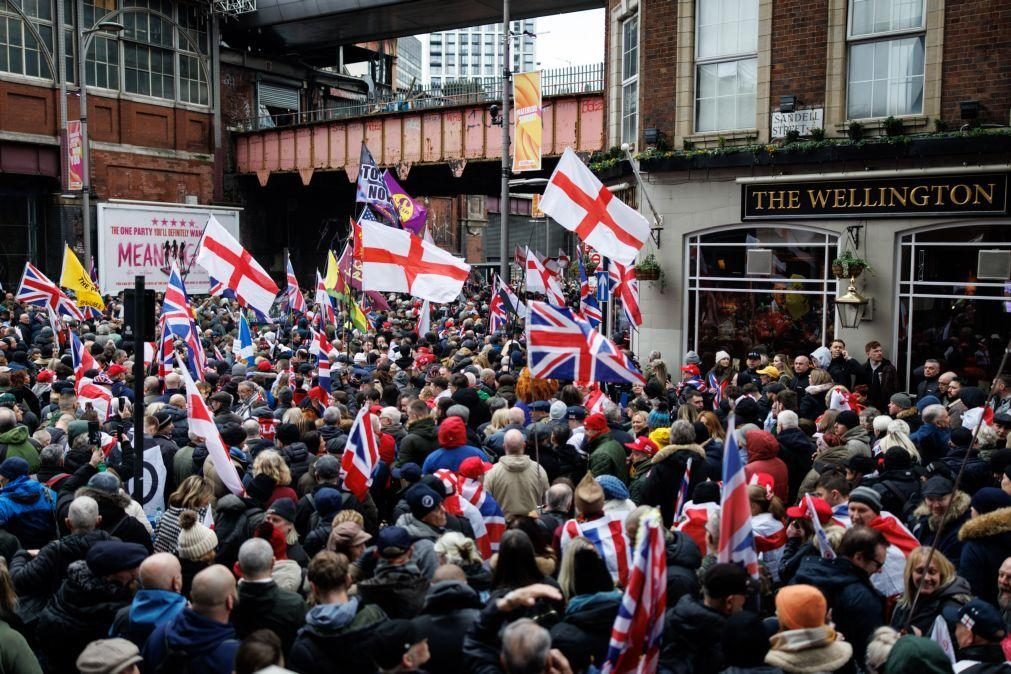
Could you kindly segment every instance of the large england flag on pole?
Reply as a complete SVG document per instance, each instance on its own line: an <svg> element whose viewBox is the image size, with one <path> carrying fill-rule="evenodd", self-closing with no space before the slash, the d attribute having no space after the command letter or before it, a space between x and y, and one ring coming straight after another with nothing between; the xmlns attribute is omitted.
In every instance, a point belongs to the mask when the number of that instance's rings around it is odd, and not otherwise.
<svg viewBox="0 0 1011 674"><path fill-rule="evenodd" d="M538 254L528 248L526 259L526 290L543 293L549 303L558 306L565 306L565 298L562 288L556 275L546 267Z"/></svg>
<svg viewBox="0 0 1011 674"><path fill-rule="evenodd" d="M224 287L234 292L240 304L251 308L264 316L268 315L275 298L279 291L278 287L267 273L226 229L211 215L201 241L196 261L206 270L210 276L220 280Z"/></svg>
<svg viewBox="0 0 1011 674"><path fill-rule="evenodd" d="M362 266L362 289L389 292L405 292L417 297L439 303L451 302L458 297L471 269L470 265L432 243L427 242L405 230L401 230L363 220L360 224L362 235L361 258Z"/></svg>
<svg viewBox="0 0 1011 674"><path fill-rule="evenodd" d="M648 221L634 209L615 198L611 191L600 182L570 147L566 149L550 179L541 201L541 209L565 228L576 233L579 237L602 255L628 265L633 263L638 252L643 246L649 235L650 227Z"/></svg>

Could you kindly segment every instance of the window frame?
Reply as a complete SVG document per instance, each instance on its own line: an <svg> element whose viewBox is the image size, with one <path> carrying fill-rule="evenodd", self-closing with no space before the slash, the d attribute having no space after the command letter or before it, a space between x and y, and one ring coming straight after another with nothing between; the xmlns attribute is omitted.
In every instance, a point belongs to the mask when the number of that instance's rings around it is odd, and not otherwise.
<svg viewBox="0 0 1011 674"><path fill-rule="evenodd" d="M51 72L47 77L45 73L51 69L43 53L44 48L55 60L56 24L56 13L54 4L49 0L37 0L33 3L37 9L46 3L50 10L50 18L46 19L28 12L23 0L18 8L24 13L24 17L8 6L7 2L0 0L0 18L6 23L5 38L2 49L7 51L7 68L0 71L3 75L47 82L56 82L56 74ZM20 53L21 71L10 70L10 51L13 47ZM30 28L25 24L29 21L41 38L45 32L49 32L49 44L40 44ZM36 68L37 74L28 72L28 52L35 53L37 61ZM19 33L20 44L12 44L10 40L11 25L16 25ZM34 42L34 48L30 48L27 44L28 40ZM16 0L11 0L12 4L18 5ZM59 29L66 29L66 25Z"/></svg>
<svg viewBox="0 0 1011 674"><path fill-rule="evenodd" d="M926 0L919 0L921 7L919 26L853 36L854 4L857 0L846 0L846 10L847 14L845 47L846 59L844 82L844 112L846 120L877 120L893 116L898 118L919 116L924 114L927 73L927 4ZM921 76L920 111L891 112L887 111L885 115L862 117L851 116L851 83L850 70L853 61L852 52L854 47L872 44L891 42L914 37L921 40L923 55L923 71ZM887 78L885 82L890 82L892 78ZM873 96L871 100L873 114Z"/></svg>
<svg viewBox="0 0 1011 674"><path fill-rule="evenodd" d="M619 115L620 119L619 130L620 143L627 143L634 148L638 146L639 76L640 70L639 58L640 38L640 16L637 12L625 18L620 23L621 30L620 63L621 75ZM633 85L635 93L634 111L630 114L626 114L626 94ZM635 45L626 45L627 33L625 27L635 22ZM625 70L627 57L634 51L635 66L633 75L628 75ZM626 123L627 119L634 119L630 137L626 137Z"/></svg>
<svg viewBox="0 0 1011 674"><path fill-rule="evenodd" d="M739 4L746 1L755 3L755 51L740 51L704 57L700 56L701 38L700 39L701 4L710 0L694 0L693 33L694 37L693 54L694 61L692 65L693 73L692 134L711 134L742 131L756 128L759 113L758 106L758 86L758 15L761 2L757 0L737 0ZM705 130L700 129L700 92L701 68L705 66L718 66L723 63L737 63L753 59L755 63L755 118L749 126L736 126L732 128L717 128ZM739 95L734 96L735 102Z"/></svg>

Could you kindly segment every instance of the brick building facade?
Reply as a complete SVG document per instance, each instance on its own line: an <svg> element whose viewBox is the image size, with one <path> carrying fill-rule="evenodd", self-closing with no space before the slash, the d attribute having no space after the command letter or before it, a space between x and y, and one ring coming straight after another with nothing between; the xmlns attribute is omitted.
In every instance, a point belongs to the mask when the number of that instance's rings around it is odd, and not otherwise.
<svg viewBox="0 0 1011 674"><path fill-rule="evenodd" d="M839 336L849 342L850 353L863 360L863 343L879 339L910 387L924 358L934 357L970 373L971 385L991 377L999 341L1011 331L1004 298L1011 275L1011 231L1007 200L1011 128L1011 87L1006 76L1011 55L1011 1L954 3L949 0L730 0L609 0L607 10L608 145L631 144L662 225L659 241L646 244L665 270L665 283L642 283L644 327L637 335L639 352L657 348L674 359L689 349L698 351L707 367L718 349L741 356L757 344L787 354L804 353ZM857 277L855 287L869 301L856 322L839 310L835 299L847 291L848 281L833 275L832 260L846 251L869 262L877 274ZM629 181L629 166L602 166L600 173L613 184ZM644 197L639 210L654 220Z"/></svg>

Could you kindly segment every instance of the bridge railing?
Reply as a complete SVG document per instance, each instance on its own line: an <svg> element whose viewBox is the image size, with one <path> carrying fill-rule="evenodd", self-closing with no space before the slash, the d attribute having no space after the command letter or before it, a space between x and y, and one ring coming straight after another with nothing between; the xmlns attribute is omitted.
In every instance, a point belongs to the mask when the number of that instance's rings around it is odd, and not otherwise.
<svg viewBox="0 0 1011 674"><path fill-rule="evenodd" d="M280 114L264 114L243 120L237 126L239 131L253 131L385 114L497 102L502 100L502 77L486 77L453 81L441 85L414 89L409 92L391 92L372 97L359 103L352 102L344 106ZM542 95L546 97L602 91L604 86L604 63L598 63L542 71Z"/></svg>

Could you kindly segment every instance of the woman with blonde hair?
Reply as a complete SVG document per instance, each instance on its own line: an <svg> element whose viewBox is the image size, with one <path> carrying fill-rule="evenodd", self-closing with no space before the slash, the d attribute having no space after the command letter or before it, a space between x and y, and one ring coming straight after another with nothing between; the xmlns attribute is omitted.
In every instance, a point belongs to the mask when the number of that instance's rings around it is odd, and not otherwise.
<svg viewBox="0 0 1011 674"><path fill-rule="evenodd" d="M258 477L263 476L266 482L273 481L272 491L265 502L265 507L269 507L275 501L282 498L288 498L297 503L299 499L291 485L292 477L289 467L279 452L273 449L260 451L253 463L253 481L256 482Z"/></svg>
<svg viewBox="0 0 1011 674"><path fill-rule="evenodd" d="M467 579L467 584L482 597L482 601L486 600L491 587L491 572L484 567L480 553L474 541L460 532L449 531L445 533L435 542L434 550L441 564L450 564L460 567L463 571Z"/></svg>
<svg viewBox="0 0 1011 674"><path fill-rule="evenodd" d="M899 597L890 625L897 630L905 630L909 627L916 628L921 634L928 635L938 615L943 617L953 635L959 611L973 596L968 581L958 575L954 566L939 549L930 554L931 547L921 546L912 550L907 558L903 578L903 594ZM916 592L922 582L918 599Z"/></svg>
<svg viewBox="0 0 1011 674"><path fill-rule="evenodd" d="M795 374L790 366L792 361L788 355L783 353L778 353L773 356L772 365L777 369L780 374L780 383L784 383L784 378L786 378L787 382L791 381L795 378Z"/></svg>
<svg viewBox="0 0 1011 674"><path fill-rule="evenodd" d="M910 455L915 463L920 463L921 461L919 452L910 438L910 429L908 424L904 421L900 419L895 419L888 423L886 435L879 441L878 448L879 453L883 453L893 447L900 447L906 450Z"/></svg>
<svg viewBox="0 0 1011 674"><path fill-rule="evenodd" d="M168 498L168 508L163 514L158 523L153 545L155 552L165 552L176 554L178 547L178 538L181 528L179 522L179 517L184 510L192 510L196 512L200 521L204 519L208 508L214 499L214 490L211 481L202 476L193 475L186 478Z"/></svg>
<svg viewBox="0 0 1011 674"><path fill-rule="evenodd" d="M489 440L491 436L500 431L509 424L509 408L502 408L495 411L492 415L491 420L484 430L485 440Z"/></svg>

